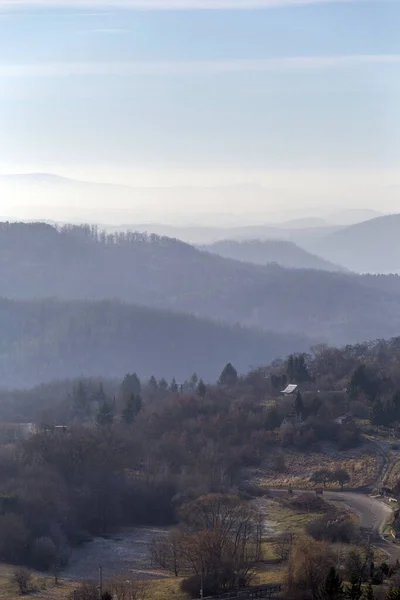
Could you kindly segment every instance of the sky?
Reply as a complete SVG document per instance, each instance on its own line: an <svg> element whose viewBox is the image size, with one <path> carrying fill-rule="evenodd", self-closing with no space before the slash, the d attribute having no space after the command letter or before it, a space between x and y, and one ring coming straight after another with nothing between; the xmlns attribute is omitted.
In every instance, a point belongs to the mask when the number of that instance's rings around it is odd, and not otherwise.
<svg viewBox="0 0 400 600"><path fill-rule="evenodd" d="M396 0L67 0L0 0L0 173L48 172L89 181L104 181L142 186L189 185L220 185L248 182L261 184L279 192L270 201L290 208L312 205L368 206L394 212L400 204L400 117L400 1ZM0 214L29 203L28 193L25 204L17 197L0 200ZM228 201L217 210L230 210Z"/></svg>

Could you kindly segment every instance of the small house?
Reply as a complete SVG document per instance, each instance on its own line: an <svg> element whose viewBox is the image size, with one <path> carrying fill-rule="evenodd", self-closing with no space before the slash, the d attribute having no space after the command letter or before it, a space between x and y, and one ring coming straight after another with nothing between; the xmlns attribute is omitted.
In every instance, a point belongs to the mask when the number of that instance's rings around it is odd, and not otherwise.
<svg viewBox="0 0 400 600"><path fill-rule="evenodd" d="M294 384L289 384L285 389L280 392L286 397L293 396L298 393L298 385Z"/></svg>

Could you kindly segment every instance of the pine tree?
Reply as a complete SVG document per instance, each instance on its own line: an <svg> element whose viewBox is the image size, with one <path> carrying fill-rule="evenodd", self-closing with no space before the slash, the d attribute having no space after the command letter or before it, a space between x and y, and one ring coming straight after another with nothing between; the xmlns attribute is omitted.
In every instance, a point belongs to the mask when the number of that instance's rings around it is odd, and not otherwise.
<svg viewBox="0 0 400 600"><path fill-rule="evenodd" d="M346 597L350 600L360 600L362 593L361 585L359 579L356 575L353 574L350 578L350 582L348 586L346 588Z"/></svg>
<svg viewBox="0 0 400 600"><path fill-rule="evenodd" d="M168 390L168 384L164 377L158 383L158 387L160 391L165 392L169 391Z"/></svg>
<svg viewBox="0 0 400 600"><path fill-rule="evenodd" d="M90 407L89 402L89 396L85 384L80 380L74 388L72 394L72 401L73 409L74 413L81 417L88 416Z"/></svg>
<svg viewBox="0 0 400 600"><path fill-rule="evenodd" d="M372 425L383 426L387 424L387 415L384 407L382 401L379 399L373 403L370 415L370 421Z"/></svg>
<svg viewBox="0 0 400 600"><path fill-rule="evenodd" d="M135 398L134 394L131 394L127 400L126 404L122 412L122 420L125 424L130 425L134 422L135 416L134 406Z"/></svg>
<svg viewBox="0 0 400 600"><path fill-rule="evenodd" d="M190 388L193 390L195 390L199 381L199 379L196 373L193 373L193 374L190 379Z"/></svg>
<svg viewBox="0 0 400 600"><path fill-rule="evenodd" d="M153 376L151 376L148 383L148 387L151 393L157 393L159 389L159 387L156 378Z"/></svg>
<svg viewBox="0 0 400 600"><path fill-rule="evenodd" d="M124 397L129 397L130 394L140 395L142 391L141 384L140 380L136 373L131 374L127 374L121 384L120 389L120 395Z"/></svg>
<svg viewBox="0 0 400 600"><path fill-rule="evenodd" d="M299 416L303 416L304 412L304 406L301 393L298 390L296 397L294 406L296 415Z"/></svg>
<svg viewBox="0 0 400 600"><path fill-rule="evenodd" d="M113 425L114 415L114 411L112 405L105 401L99 408L96 417L96 424L100 427L107 427Z"/></svg>
<svg viewBox="0 0 400 600"><path fill-rule="evenodd" d="M238 379L238 375L236 370L231 363L228 363L223 370L220 376L219 380L219 384L222 385L228 386L232 386L236 385Z"/></svg>
<svg viewBox="0 0 400 600"><path fill-rule="evenodd" d="M197 386L197 391L198 395L202 398L204 398L207 392L207 388L202 379L201 378Z"/></svg>
<svg viewBox="0 0 400 600"><path fill-rule="evenodd" d="M342 582L335 568L331 567L324 583L321 587L318 595L321 600L338 600L343 597L343 587Z"/></svg>
<svg viewBox="0 0 400 600"><path fill-rule="evenodd" d="M175 378L173 378L170 385L170 391L174 394L178 393L179 390L178 385Z"/></svg>
<svg viewBox="0 0 400 600"><path fill-rule="evenodd" d="M375 600L375 595L371 583L369 583L363 595L363 600Z"/></svg>

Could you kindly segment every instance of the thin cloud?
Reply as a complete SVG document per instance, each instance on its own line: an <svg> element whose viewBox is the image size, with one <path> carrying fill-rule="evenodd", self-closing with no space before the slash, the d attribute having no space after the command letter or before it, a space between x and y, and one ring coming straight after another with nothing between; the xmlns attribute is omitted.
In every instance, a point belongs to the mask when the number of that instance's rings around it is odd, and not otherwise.
<svg viewBox="0 0 400 600"><path fill-rule="evenodd" d="M255 9L259 9L278 8L288 6L303 6L315 4L350 3L368 1L366 0L0 0L0 8L13 9L40 7L45 8L72 8L93 9L106 7L110 9L119 8L123 8L137 10L194 10Z"/></svg>
<svg viewBox="0 0 400 600"><path fill-rule="evenodd" d="M159 76L216 73L263 72L291 72L319 70L355 67L363 65L386 64L400 65L400 54L379 54L375 55L314 56L276 58L255 60L199 61L175 62L146 62L108 63L102 62L80 63L51 63L46 64L0 65L0 78L56 78L98 76L103 77L112 76L131 77L139 75Z"/></svg>

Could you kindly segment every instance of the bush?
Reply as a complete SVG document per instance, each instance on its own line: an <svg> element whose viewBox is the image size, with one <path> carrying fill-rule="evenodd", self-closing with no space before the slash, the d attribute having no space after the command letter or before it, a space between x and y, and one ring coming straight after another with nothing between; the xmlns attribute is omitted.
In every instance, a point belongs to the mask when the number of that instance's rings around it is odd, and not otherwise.
<svg viewBox="0 0 400 600"><path fill-rule="evenodd" d="M350 544L355 540L356 534L354 526L350 519L346 516L337 516L336 518L332 516L324 516L310 522L307 526L307 532L310 536L319 541L324 541L332 543L341 543Z"/></svg>
<svg viewBox="0 0 400 600"><path fill-rule="evenodd" d="M97 585L95 583L87 582L89 583L84 583L80 585L81 586L69 595L69 600L99 600L99 593Z"/></svg>
<svg viewBox="0 0 400 600"><path fill-rule="evenodd" d="M19 568L14 571L12 578L12 583L16 585L18 592L22 595L28 594L30 590L31 582L31 576L30 572L23 568Z"/></svg>
<svg viewBox="0 0 400 600"><path fill-rule="evenodd" d="M190 598L196 599L200 597L200 592L202 583L200 575L195 575L191 577L184 579L181 583L180 587L182 592ZM219 593L220 589L218 583L215 579L209 576L205 576L203 579L203 597L215 596Z"/></svg>
<svg viewBox="0 0 400 600"><path fill-rule="evenodd" d="M285 459L283 455L279 454L274 457L272 463L272 470L277 473L280 474L285 473L287 469Z"/></svg>
<svg viewBox="0 0 400 600"><path fill-rule="evenodd" d="M327 513L333 510L332 506L322 498L322 497L312 493L303 493L298 496L296 496L290 501L290 505L296 510L305 511L316 513Z"/></svg>

